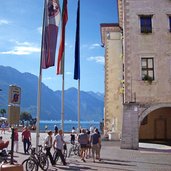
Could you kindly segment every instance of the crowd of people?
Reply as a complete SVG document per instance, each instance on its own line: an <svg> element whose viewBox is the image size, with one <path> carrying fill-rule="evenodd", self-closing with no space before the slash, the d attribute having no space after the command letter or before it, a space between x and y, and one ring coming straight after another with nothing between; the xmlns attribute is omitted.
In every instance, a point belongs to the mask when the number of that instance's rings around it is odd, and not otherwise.
<svg viewBox="0 0 171 171"><path fill-rule="evenodd" d="M86 162L86 159L92 157L93 162L95 162L95 160L102 160L100 159L101 141L101 137L99 132L97 128L93 128L92 126L88 129L80 129L80 132L76 131L74 127L72 129L70 135L70 140L71 144L75 144L77 140L80 145L80 159L84 162ZM64 134L62 130L58 130L58 128L55 124L54 129L54 131L49 130L49 132L47 129L47 136L44 140L43 145L46 152L46 154L49 158L52 165L55 165L55 159L57 156L54 158L52 157L51 148L53 148L58 151L57 152L56 154L60 157L63 164L63 165L67 165L63 152L64 145L66 145L66 143L64 140ZM28 127L26 126L22 129L21 138L21 139L23 143L24 154L29 154L29 148L31 144L31 133ZM18 128L14 128L14 151L18 153L19 139ZM0 136L0 150L1 150L8 147L9 141L4 142L2 136Z"/></svg>
<svg viewBox="0 0 171 171"><path fill-rule="evenodd" d="M81 151L81 159L84 163L85 162L87 161L84 159L91 157L91 153L92 154L92 158L94 163L96 159L100 161L101 160L100 158L101 142L101 137L99 132L97 128L93 129L92 130L90 126L90 130L86 129L81 129L81 133L79 134L78 135L78 142L80 143Z"/></svg>
<svg viewBox="0 0 171 171"><path fill-rule="evenodd" d="M7 121L2 121L4 122L0 122L1 134L5 134L6 129L10 128L9 127L9 125Z"/></svg>
<svg viewBox="0 0 171 171"><path fill-rule="evenodd" d="M80 145L80 157L83 162L86 162L86 159L92 157L93 162L95 162L95 160L102 160L100 159L101 141L101 137L99 132L97 128L90 127L90 129L81 129L79 133L76 131L74 127L73 127L71 132L70 137L71 144L75 144L77 140ZM46 151L46 152L47 157L48 155L52 165L56 164L55 163L55 161L54 161L57 156L54 159L52 156L51 152L51 148L53 148L57 150L57 152L56 154L60 157L63 164L64 165L66 165L67 164L63 154L63 145L67 143L64 141L63 132L61 129L59 131L56 126L54 132L54 136L53 138L53 133L52 131L48 131L47 134L48 134L44 142L44 148Z"/></svg>

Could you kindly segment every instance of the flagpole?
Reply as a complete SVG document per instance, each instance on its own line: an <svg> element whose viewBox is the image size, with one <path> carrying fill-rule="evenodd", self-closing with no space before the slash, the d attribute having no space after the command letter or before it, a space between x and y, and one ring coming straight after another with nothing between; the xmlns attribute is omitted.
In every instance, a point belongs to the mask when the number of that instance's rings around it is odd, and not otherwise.
<svg viewBox="0 0 171 171"><path fill-rule="evenodd" d="M40 134L40 129L39 125L40 121L40 116L41 100L41 90L42 74L42 54L43 38L44 28L45 12L45 8L46 0L44 0L44 7L43 22L42 34L41 47L40 62L39 78L38 81L38 88L37 103L37 114L36 129L36 151L38 151L39 139L40 135L39 132Z"/></svg>
<svg viewBox="0 0 171 171"><path fill-rule="evenodd" d="M77 98L78 102L78 129L80 132L80 0L78 0L77 16L76 23L76 35L75 50L75 58L74 73L74 79L78 80L78 100Z"/></svg>
<svg viewBox="0 0 171 171"><path fill-rule="evenodd" d="M41 89L42 75L42 70L40 65L40 70L38 84L38 90L37 105L37 115L36 130L36 152L38 150L39 140L40 135L39 134L39 130L40 116L40 111L41 97Z"/></svg>
<svg viewBox="0 0 171 171"><path fill-rule="evenodd" d="M80 132L80 79L78 79L78 129Z"/></svg>
<svg viewBox="0 0 171 171"><path fill-rule="evenodd" d="M61 106L62 104L61 108L62 106L61 111L61 128L64 132L64 73L63 71L62 78L62 103Z"/></svg>

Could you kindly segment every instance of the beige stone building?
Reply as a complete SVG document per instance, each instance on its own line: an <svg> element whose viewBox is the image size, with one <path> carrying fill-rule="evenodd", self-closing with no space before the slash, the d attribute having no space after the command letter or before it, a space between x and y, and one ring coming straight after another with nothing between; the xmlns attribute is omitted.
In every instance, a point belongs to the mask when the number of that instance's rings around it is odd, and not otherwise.
<svg viewBox="0 0 171 171"><path fill-rule="evenodd" d="M118 5L119 23L117 27L121 28L120 31L115 29L116 28L116 24L112 27L118 34L123 33L122 46L122 51L117 43L110 46L107 39L108 35L113 34L113 30L101 24L102 36L102 41L105 47L105 115L106 120L105 125L109 128L111 123L108 119L112 120L117 114L118 119L123 116L122 128L121 141L121 148L139 149L139 141L149 141L167 143L171 143L171 0L118 0ZM113 100L112 94L117 90L116 86L120 84L116 79L112 82L112 78L116 78L116 72L119 79L124 79L124 88L123 103L120 103L120 95ZM112 62L117 62L109 58L113 58L118 60L118 52L122 52L123 57L122 64L118 63L119 67L116 67L117 64ZM120 106L119 109L120 113L109 112L112 103L114 111L117 107L115 103L115 99ZM107 70L109 66L114 68L110 71ZM112 86L114 91L110 91ZM119 127L122 127L118 124L115 124ZM109 50L112 54L108 54ZM112 61L109 65L108 61ZM121 71L115 71L119 69Z"/></svg>
<svg viewBox="0 0 171 171"><path fill-rule="evenodd" d="M120 139L122 124L122 115L121 115L123 108L122 104L123 100L122 89L122 82L123 78L122 69L122 38L121 29L118 24L101 24L102 43L105 48L105 97L104 104L105 108L104 121L104 130L105 134L108 133L112 136L111 139L118 140Z"/></svg>

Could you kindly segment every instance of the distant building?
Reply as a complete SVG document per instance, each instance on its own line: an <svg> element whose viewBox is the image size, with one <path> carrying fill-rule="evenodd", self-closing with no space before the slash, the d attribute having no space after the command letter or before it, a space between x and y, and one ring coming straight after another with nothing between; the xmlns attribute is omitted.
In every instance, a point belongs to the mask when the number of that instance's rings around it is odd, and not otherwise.
<svg viewBox="0 0 171 171"><path fill-rule="evenodd" d="M107 129L111 127L112 116L113 120L116 115L115 111L113 111L114 115L108 111L110 106L116 104L118 101L120 113L117 113L118 118L123 118L122 127L121 132L121 148L138 149L139 147L139 141L145 141L162 142L167 143L171 142L171 64L171 0L143 0L139 1L135 0L118 0L118 7L119 21L118 26L113 25L113 30L109 27L112 24L101 25L102 41L104 43L105 51L105 114L106 122L105 122ZM118 35L122 33L122 51L118 42L110 45L108 38L114 39L107 35L113 35L113 31L114 29L118 34ZM122 85L120 84L121 91L123 88L123 103L118 100L122 97L119 95L112 100L112 97L117 89L116 87L123 78ZM117 65L116 61L120 56L122 57L122 65L119 61ZM113 67L113 70L108 71L109 66ZM116 110L116 106L111 109L111 110ZM117 78L115 73L119 73ZM110 64L106 63L110 60ZM110 81L106 79L110 77ZM114 77L115 81L111 81ZM113 87L112 92L111 89L109 87ZM121 55L120 54L115 52L121 52ZM110 51L112 54L108 55ZM115 61L111 59L113 57Z"/></svg>

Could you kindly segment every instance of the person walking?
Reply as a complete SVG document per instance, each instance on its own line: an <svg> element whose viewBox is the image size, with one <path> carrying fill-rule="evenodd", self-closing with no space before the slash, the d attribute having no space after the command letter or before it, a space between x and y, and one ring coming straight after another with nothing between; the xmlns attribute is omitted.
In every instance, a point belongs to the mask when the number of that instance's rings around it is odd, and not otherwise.
<svg viewBox="0 0 171 171"><path fill-rule="evenodd" d="M88 141L89 141L87 133L86 135L86 130L84 129L82 129L80 134L78 136L78 142L80 143L81 149L81 159L83 162L87 162L85 160L85 156L87 148Z"/></svg>
<svg viewBox="0 0 171 171"><path fill-rule="evenodd" d="M53 146L55 150L56 148L57 152L56 154L60 156L58 157L60 157L63 164L63 165L67 165L66 161L65 160L64 156L62 152L63 148L63 145L67 143L63 140L63 131L60 129L58 133L55 137L55 139L53 143ZM55 156L55 160L56 158L58 156Z"/></svg>
<svg viewBox="0 0 171 171"><path fill-rule="evenodd" d="M27 154L29 153L28 150L31 144L31 134L29 129L27 128L29 127L24 127L23 131L22 132L22 138L24 150L24 153Z"/></svg>
<svg viewBox="0 0 171 171"><path fill-rule="evenodd" d="M101 141L101 140L99 132L97 128L96 127L95 131L91 136L91 141L90 139L92 146L92 152L93 162L95 162L95 159L98 159L100 161L101 160L100 157ZM96 153L96 157L95 156Z"/></svg>
<svg viewBox="0 0 171 171"><path fill-rule="evenodd" d="M51 155L52 141L52 136L53 132L52 131L48 131L48 135L45 139L44 144L44 149L46 150L46 154L49 158L52 165L56 165L55 164L53 160L52 153Z"/></svg>

